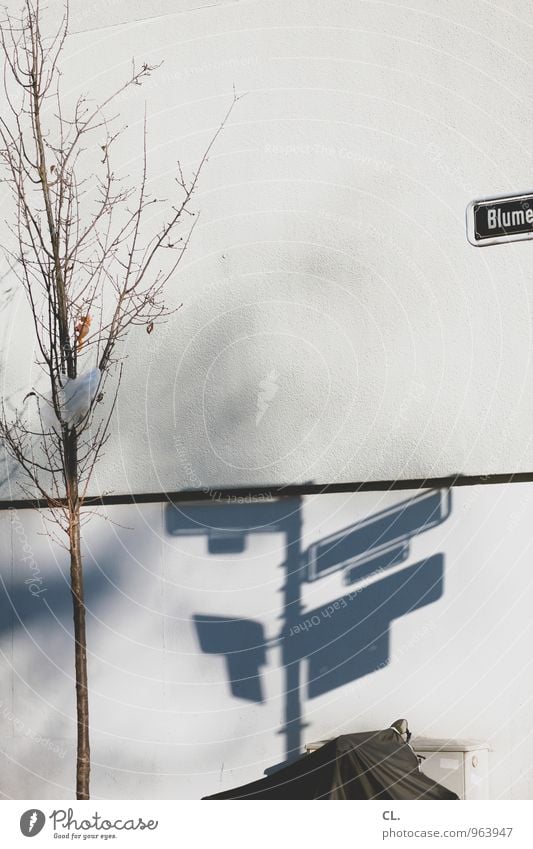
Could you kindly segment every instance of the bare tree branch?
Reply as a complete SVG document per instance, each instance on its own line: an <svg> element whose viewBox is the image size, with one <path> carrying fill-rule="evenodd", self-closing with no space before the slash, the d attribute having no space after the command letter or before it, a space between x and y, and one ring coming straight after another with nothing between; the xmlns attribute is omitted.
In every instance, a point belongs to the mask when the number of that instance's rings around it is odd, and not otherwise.
<svg viewBox="0 0 533 849"><path fill-rule="evenodd" d="M74 622L78 739L76 785L78 798L89 799L90 748L81 526L84 519L82 510L96 465L108 442L124 368L119 346L132 326L144 325L151 334L155 324L176 311L165 304L165 292L188 246L197 218L191 206L199 178L238 98L236 93L188 181L178 161L175 180L175 198L153 198L148 191L147 117L145 113L142 138L142 173L135 189L113 167L114 149L123 131L117 124L118 115L108 113L118 98L128 87L140 85L158 68L145 63L132 67L123 82L97 105L81 94L69 111L61 94L61 58L68 34L69 15L68 0L58 29L48 38L42 31L40 0L25 0L19 18L6 11L0 26L0 49L3 59L3 103L0 107L0 163L3 180L11 192L12 208L6 223L16 246L7 252L31 312L35 349L34 366L45 374L46 390L34 388L18 411L0 405L0 439L23 475L18 484L30 499L37 493L50 508L52 520L65 534L69 553ZM151 225L156 209L164 213L164 223ZM99 162L94 162L94 150L100 150Z"/></svg>

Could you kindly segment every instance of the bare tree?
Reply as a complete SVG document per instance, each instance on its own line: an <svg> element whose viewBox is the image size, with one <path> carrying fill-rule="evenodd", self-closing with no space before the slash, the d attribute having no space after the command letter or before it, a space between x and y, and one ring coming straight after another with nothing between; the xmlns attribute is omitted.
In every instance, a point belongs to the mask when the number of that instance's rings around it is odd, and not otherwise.
<svg viewBox="0 0 533 849"><path fill-rule="evenodd" d="M135 188L125 184L112 167L113 153L123 130L117 127L117 115L108 115L118 96L130 87L140 85L156 68L147 64L133 67L122 85L96 106L83 95L68 110L61 88L60 62L68 31L68 1L59 28L48 38L43 31L39 0L27 0L17 18L7 12L0 26L0 42L4 63L4 107L0 109L0 155L13 204L6 222L15 246L9 253L26 294L34 330L35 364L45 388L36 386L19 410L2 405L0 413L0 438L23 474L21 485L27 496L47 505L49 517L58 527L69 554L74 623L77 724L76 798L88 800L90 771L89 712L82 545L82 513L93 471L108 439L122 372L119 344L134 325L143 325L148 333L171 312L164 303L165 290L186 250L195 221L190 205L202 168L237 99L234 94L228 111L198 164L187 179L179 163L169 201L149 195L145 115L142 172Z"/></svg>

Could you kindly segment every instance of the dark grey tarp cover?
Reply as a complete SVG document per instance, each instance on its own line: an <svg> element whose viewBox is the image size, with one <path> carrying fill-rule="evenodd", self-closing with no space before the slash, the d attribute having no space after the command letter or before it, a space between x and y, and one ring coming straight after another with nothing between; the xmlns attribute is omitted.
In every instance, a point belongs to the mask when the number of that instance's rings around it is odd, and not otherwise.
<svg viewBox="0 0 533 849"><path fill-rule="evenodd" d="M270 776L235 789L219 793L205 798L210 799L284 799L288 800L311 799L337 800L346 799L414 800L421 799L449 800L458 798L456 794L432 780L419 771L417 758L410 746L402 740L396 730L390 729L344 735L328 742L314 752L303 756Z"/></svg>

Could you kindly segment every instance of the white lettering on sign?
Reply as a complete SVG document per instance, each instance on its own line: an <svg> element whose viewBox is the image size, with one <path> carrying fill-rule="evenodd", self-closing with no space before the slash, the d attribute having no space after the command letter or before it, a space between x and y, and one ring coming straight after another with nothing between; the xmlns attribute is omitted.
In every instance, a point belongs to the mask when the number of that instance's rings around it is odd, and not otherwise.
<svg viewBox="0 0 533 849"><path fill-rule="evenodd" d="M510 212L502 212L501 209L487 208L487 223L489 229L504 228L533 223L533 210L529 208L526 210L514 210Z"/></svg>

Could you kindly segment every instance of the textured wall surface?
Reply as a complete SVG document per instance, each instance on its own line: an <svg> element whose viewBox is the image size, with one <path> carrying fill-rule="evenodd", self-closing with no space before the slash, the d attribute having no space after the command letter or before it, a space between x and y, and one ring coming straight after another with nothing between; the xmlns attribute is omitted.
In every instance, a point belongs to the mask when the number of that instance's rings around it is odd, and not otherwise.
<svg viewBox="0 0 533 849"><path fill-rule="evenodd" d="M135 88L119 101L121 118L128 127L118 152L117 170L135 180L140 164L143 109L147 103L152 192L171 197L177 157L192 170L231 100L232 85L243 94L203 174L196 202L201 214L189 251L170 288L169 300L184 307L151 335L134 329L125 344L126 370L113 439L93 488L120 493L247 485L366 480L533 470L531 351L531 243L477 249L466 243L464 209L473 198L531 188L531 3L506 1L496 8L482 0L359 2L223 2L194 7L194 2L121 2L74 4L63 79L67 99L85 91L102 98L128 73L130 59L164 64L142 88ZM3 387L16 406L34 383L23 299L16 294L3 309ZM19 493L13 479L1 490L4 498Z"/></svg>
<svg viewBox="0 0 533 849"><path fill-rule="evenodd" d="M260 777L266 768L284 760L289 736L291 747L344 732L381 728L404 715L417 735L477 739L490 743L490 792L492 798L533 798L531 558L531 484L454 489L449 502L443 492L441 511L433 503L434 522L422 518L419 493L324 495L284 503L222 504L173 510L164 504L110 508L108 515L116 524L94 518L85 535L94 798L195 798ZM33 511L0 512L0 578L0 794L12 798L67 798L73 795L75 737L72 627L66 555L41 536L42 519ZM317 542L339 568L309 582L308 565ZM345 528L352 529L342 544L329 538Z"/></svg>

